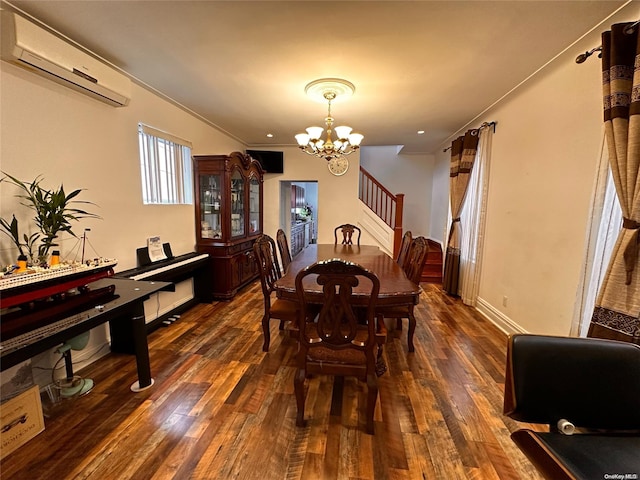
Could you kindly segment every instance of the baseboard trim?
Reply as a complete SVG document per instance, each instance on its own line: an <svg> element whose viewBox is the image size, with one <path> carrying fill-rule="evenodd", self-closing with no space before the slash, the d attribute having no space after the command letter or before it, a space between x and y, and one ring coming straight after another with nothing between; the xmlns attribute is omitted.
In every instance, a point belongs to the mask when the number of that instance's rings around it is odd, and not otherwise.
<svg viewBox="0 0 640 480"><path fill-rule="evenodd" d="M476 310L480 312L485 317L499 329L507 335L519 333L529 333L512 320L483 299L478 296Z"/></svg>

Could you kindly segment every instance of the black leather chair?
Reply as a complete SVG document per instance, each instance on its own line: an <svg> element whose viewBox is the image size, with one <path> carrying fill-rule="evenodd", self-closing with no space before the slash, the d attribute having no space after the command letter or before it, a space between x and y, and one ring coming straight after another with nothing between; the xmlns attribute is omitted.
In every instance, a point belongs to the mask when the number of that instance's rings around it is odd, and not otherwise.
<svg viewBox="0 0 640 480"><path fill-rule="evenodd" d="M640 347L630 343L599 339L516 334L509 337L504 399L504 415L521 422L549 425L549 431L535 431L525 428L514 431L511 438L545 477L553 480L574 479L640 478Z"/></svg>

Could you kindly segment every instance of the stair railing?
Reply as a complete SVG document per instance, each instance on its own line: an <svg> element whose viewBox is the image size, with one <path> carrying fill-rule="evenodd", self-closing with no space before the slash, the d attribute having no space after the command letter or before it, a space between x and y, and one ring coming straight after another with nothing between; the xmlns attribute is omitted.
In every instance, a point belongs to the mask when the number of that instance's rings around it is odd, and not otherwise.
<svg viewBox="0 0 640 480"><path fill-rule="evenodd" d="M360 166L359 196L360 200L364 203L383 221L394 230L394 245L393 247L394 257L397 257L402 239L403 231L402 223L404 194L393 194L388 190L370 174L367 170Z"/></svg>

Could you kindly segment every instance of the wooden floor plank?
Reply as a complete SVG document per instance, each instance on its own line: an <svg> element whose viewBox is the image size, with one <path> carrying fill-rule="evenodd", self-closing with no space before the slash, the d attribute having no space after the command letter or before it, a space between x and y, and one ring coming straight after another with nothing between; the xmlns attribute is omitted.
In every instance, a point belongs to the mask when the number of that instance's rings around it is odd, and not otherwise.
<svg viewBox="0 0 640 480"><path fill-rule="evenodd" d="M366 384L354 379L337 380L326 376L315 376L305 381L307 427L295 427L296 407L293 385L297 344L272 321L270 352L262 352L262 299L259 284L254 282L231 301L196 305L168 327L158 329L148 336L154 387L135 395L128 388L137 376L133 356L110 353L78 373L94 379L96 387L87 396L48 405L45 431L0 462L2 478L22 480L94 478L105 479L203 480L216 479L407 479L412 480L487 479L541 479L508 436L519 425L502 415L506 336L477 312L443 293L437 285L426 284L416 311L415 353L408 353L406 320L401 331L389 321L389 338L383 353L389 370L379 379L379 397L375 415L375 436L365 433Z"/></svg>

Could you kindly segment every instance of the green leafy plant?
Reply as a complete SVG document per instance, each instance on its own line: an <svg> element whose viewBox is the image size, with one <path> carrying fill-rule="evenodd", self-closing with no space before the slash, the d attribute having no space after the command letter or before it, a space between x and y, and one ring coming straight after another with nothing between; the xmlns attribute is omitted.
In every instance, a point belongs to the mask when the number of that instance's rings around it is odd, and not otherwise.
<svg viewBox="0 0 640 480"><path fill-rule="evenodd" d="M91 202L78 200L76 198L83 190L77 189L67 194L62 184L57 190L49 190L41 186L42 176L38 176L31 182L24 182L10 175L3 172L6 176L3 180L9 181L22 190L22 194L15 195L22 200L21 204L35 211L35 222L42 235L41 241L38 247L38 256L41 261L46 260L49 251L52 247L59 246L55 242L59 234L65 232L77 238L77 236L72 230L72 221L78 221L85 218L102 218L97 215L76 207L78 205L96 205ZM17 220L14 227L14 222L9 223L3 220L2 225L5 230L9 227L10 234L20 251L20 246L15 242L20 240L17 231ZM35 241L34 235L25 238L24 245L32 245Z"/></svg>
<svg viewBox="0 0 640 480"><path fill-rule="evenodd" d="M38 232L34 233L29 236L27 234L23 234L23 239L20 238L18 225L18 221L14 214L11 223L0 217L0 225L3 229L4 233L10 237L22 256L28 256L32 264L35 260L34 253L34 248L36 241L40 238L40 234Z"/></svg>

